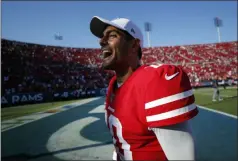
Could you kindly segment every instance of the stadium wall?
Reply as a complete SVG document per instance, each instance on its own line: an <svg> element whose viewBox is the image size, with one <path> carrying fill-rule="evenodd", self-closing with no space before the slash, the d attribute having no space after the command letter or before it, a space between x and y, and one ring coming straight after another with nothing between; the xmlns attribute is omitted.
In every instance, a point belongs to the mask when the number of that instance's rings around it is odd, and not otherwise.
<svg viewBox="0 0 238 161"><path fill-rule="evenodd" d="M106 94L106 88L100 88L102 89L90 90L86 91L72 90L66 90L61 92L51 93L23 93L15 94L5 95L1 97L1 104L2 108L14 106L18 105L22 105L40 103L57 101L70 100L84 98L96 97L105 96ZM198 88L212 87L212 82L210 81L206 81L208 82L200 82L197 84L193 85L193 88L197 89ZM228 80L229 81L219 82L218 84L223 87L226 86L230 86L237 85L237 81L232 81L232 82Z"/></svg>
<svg viewBox="0 0 238 161"><path fill-rule="evenodd" d="M6 107L20 105L30 104L47 102L60 101L66 100L70 100L82 98L87 98L94 97L105 96L106 92L106 88L102 88L102 89L91 90L80 92L78 90L70 91L66 91L54 93L25 93L15 94L5 95L1 97L1 104L3 108Z"/></svg>

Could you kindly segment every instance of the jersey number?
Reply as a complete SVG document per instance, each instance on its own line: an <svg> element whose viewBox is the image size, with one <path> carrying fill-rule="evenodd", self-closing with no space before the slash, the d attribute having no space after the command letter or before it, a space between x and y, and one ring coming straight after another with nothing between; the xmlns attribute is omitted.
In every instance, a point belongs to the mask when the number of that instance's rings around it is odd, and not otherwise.
<svg viewBox="0 0 238 161"><path fill-rule="evenodd" d="M110 115L108 120L110 131L113 137L113 142L115 145L117 141L115 137L116 135L118 139L118 142L122 144L122 149L124 149L124 157L127 159L132 160L132 155L130 150L130 146L125 140L123 137L122 132L122 127L121 123L118 118L117 119L114 115ZM116 129L116 134L114 134L113 127L113 125Z"/></svg>

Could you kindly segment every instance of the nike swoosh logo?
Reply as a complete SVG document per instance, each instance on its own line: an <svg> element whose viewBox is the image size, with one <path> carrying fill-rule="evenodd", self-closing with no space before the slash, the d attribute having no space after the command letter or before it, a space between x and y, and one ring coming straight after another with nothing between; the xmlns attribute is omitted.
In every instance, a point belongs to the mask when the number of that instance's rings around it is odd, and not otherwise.
<svg viewBox="0 0 238 161"><path fill-rule="evenodd" d="M166 75L168 74L166 72L165 78L166 80L170 80L179 74L179 72L176 73L170 76Z"/></svg>

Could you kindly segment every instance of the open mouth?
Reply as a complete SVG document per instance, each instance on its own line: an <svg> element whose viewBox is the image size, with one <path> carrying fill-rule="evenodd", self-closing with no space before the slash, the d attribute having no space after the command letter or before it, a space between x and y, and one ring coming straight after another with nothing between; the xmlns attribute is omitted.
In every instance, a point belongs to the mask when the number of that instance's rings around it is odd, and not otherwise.
<svg viewBox="0 0 238 161"><path fill-rule="evenodd" d="M104 51L103 52L103 59L110 58L108 57L112 56L112 52L111 52L107 50L106 50Z"/></svg>

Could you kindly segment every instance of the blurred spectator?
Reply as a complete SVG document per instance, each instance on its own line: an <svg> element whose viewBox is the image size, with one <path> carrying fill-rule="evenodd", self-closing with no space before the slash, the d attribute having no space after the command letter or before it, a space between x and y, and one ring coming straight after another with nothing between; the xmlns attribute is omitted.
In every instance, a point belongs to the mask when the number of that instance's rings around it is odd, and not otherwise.
<svg viewBox="0 0 238 161"><path fill-rule="evenodd" d="M110 71L105 72L100 69L101 64L100 49L72 48L47 46L6 40L2 39L2 80L2 94L7 94L27 92L58 92L66 90L64 89L75 90L88 90L102 88L106 88L110 79L114 74L114 72ZM197 84L202 81L210 80L214 75L222 78L231 77L237 80L237 42L226 42L228 43L209 44L166 47L143 48L142 64L160 63L181 65L188 74L189 77L192 84Z"/></svg>

